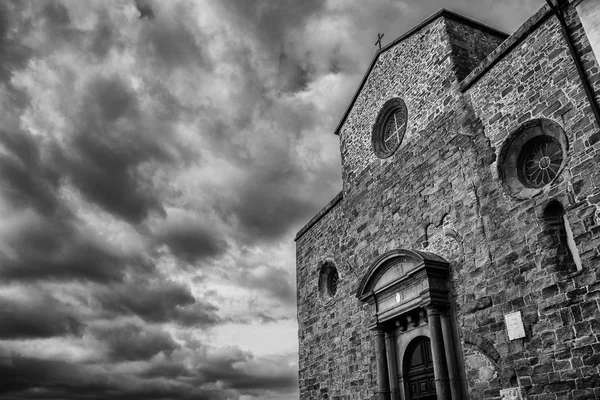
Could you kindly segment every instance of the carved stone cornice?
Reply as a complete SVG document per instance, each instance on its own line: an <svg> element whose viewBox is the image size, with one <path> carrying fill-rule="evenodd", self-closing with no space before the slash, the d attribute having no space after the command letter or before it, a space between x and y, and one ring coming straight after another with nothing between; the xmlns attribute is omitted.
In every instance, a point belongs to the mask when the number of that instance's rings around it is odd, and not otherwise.
<svg viewBox="0 0 600 400"><path fill-rule="evenodd" d="M433 307L440 310L446 309L448 302L448 285L449 263L442 258L434 254L420 251L398 249L386 253L376 259L371 265L361 281L356 295L361 301L366 302L374 306L374 323L385 322L403 316L411 322L419 320L418 310Z"/></svg>

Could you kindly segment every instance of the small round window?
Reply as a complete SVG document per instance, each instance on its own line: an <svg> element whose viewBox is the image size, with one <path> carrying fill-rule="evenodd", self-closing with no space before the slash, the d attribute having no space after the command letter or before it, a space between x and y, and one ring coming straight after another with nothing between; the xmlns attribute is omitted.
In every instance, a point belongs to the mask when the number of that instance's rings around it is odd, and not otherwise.
<svg viewBox="0 0 600 400"><path fill-rule="evenodd" d="M339 276L337 272L337 270L333 270L328 274L327 285L327 290L329 294L329 295L333 297L336 293L337 292Z"/></svg>
<svg viewBox="0 0 600 400"><path fill-rule="evenodd" d="M339 279L339 275L334 263L333 260L327 259L322 263L319 274L319 294L321 299L325 301L329 301L336 295L338 288Z"/></svg>
<svg viewBox="0 0 600 400"><path fill-rule="evenodd" d="M568 141L564 130L555 122L543 119L529 121L524 124L507 139L501 150L498 165L499 176L505 189L511 196L522 199L531 198L540 193L547 186L553 183L559 176L567 161Z"/></svg>
<svg viewBox="0 0 600 400"><path fill-rule="evenodd" d="M394 98L385 103L380 111L373 127L372 138L373 149L376 155L381 158L386 158L391 156L401 144L406 130L408 119L408 115L406 105L402 99L398 98Z"/></svg>

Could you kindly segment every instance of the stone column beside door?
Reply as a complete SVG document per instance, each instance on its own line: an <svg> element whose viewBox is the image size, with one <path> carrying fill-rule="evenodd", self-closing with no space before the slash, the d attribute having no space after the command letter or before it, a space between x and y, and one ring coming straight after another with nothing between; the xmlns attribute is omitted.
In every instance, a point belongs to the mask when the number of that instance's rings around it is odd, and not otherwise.
<svg viewBox="0 0 600 400"><path fill-rule="evenodd" d="M451 400L451 395L448 377L448 372L443 335L441 324L440 311L437 307L433 306L427 307L428 319L430 328L432 357L434 369L436 390L438 400Z"/></svg>
<svg viewBox="0 0 600 400"><path fill-rule="evenodd" d="M390 400L390 390L388 368L387 357L386 353L385 332L382 326L377 326L373 329L373 333L375 341L375 347L377 367L378 395L378 400Z"/></svg>

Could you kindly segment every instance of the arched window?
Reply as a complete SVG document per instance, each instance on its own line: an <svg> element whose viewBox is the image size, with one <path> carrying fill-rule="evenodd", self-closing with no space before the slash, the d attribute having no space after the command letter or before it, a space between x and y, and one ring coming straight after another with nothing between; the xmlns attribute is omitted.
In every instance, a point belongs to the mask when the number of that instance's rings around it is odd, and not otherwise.
<svg viewBox="0 0 600 400"><path fill-rule="evenodd" d="M574 272L581 269L581 264L578 251L574 241L570 225L563 206L559 201L553 200L546 205L543 214L543 229L541 241L542 246L542 250L547 256L544 262L545 266L553 266L559 271L570 272Z"/></svg>

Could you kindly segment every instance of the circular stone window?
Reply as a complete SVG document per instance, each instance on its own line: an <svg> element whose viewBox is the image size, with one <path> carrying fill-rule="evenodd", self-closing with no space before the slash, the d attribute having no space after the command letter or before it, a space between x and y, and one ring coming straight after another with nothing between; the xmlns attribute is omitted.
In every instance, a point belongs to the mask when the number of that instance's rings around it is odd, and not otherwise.
<svg viewBox="0 0 600 400"><path fill-rule="evenodd" d="M540 193L543 189L557 178L567 162L568 141L564 131L557 123L547 120L534 120L524 124L508 138L502 148L498 165L499 175L504 187L511 196L523 199L532 197Z"/></svg>
<svg viewBox="0 0 600 400"><path fill-rule="evenodd" d="M380 158L387 158L391 156L401 144L406 130L408 119L408 114L406 105L402 99L398 98L394 98L386 102L380 111L373 127L372 136L372 143L375 154Z"/></svg>
<svg viewBox="0 0 600 400"><path fill-rule="evenodd" d="M320 298L325 301L329 301L334 297L337 292L339 279L339 275L336 267L332 260L326 260L322 265L320 269L319 278L319 290Z"/></svg>
<svg viewBox="0 0 600 400"><path fill-rule="evenodd" d="M540 188L552 182L557 175L563 160L563 152L559 142L551 137L545 135L532 138L526 143L520 153L517 163L519 167L520 180L526 186L532 188Z"/></svg>

